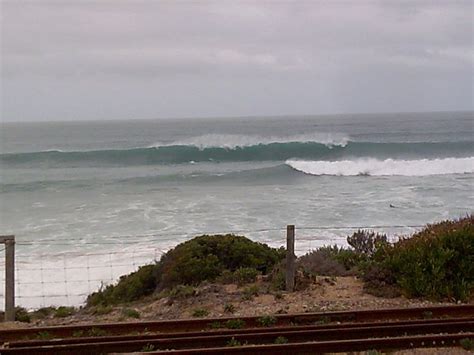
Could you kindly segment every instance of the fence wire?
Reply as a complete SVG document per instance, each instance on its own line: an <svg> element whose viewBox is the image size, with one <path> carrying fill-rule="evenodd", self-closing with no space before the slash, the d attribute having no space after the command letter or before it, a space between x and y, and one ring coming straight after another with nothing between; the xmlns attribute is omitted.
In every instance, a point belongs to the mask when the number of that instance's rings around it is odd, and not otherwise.
<svg viewBox="0 0 474 355"><path fill-rule="evenodd" d="M36 308L61 305L76 306L83 304L87 296L105 286L116 282L119 277L136 270L143 265L157 262L168 249L150 246L160 242L160 237L178 236L176 232L136 236L114 236L107 240L69 239L53 239L23 240L17 236L15 268L15 292L16 304L28 308ZM357 229L372 230L387 234L391 242L398 240L397 230L401 230L406 235L407 230L412 231L423 226L413 225L376 225L372 226L312 226L296 227L295 254L301 255L324 245L345 245L347 236ZM276 247L286 246L286 227L282 228L269 228L249 230L234 230L226 232L213 232L204 234L246 234L250 239ZM35 252L30 246L46 246L53 248L60 246L69 246L75 249L56 252ZM5 284L5 267L4 254L0 253L0 286ZM101 250L88 252L78 249L83 245L92 245L98 248L107 248L106 252ZM192 234L180 233L176 243L191 238ZM0 309L4 308L4 287L0 287ZM29 248L25 253L23 248Z"/></svg>

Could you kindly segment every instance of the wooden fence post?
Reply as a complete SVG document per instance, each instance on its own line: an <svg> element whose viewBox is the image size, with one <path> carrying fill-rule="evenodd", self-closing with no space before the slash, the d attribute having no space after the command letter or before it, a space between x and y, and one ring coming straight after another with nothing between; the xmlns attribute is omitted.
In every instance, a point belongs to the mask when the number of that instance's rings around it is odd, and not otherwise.
<svg viewBox="0 0 474 355"><path fill-rule="evenodd" d="M287 238L286 261L286 290L290 292L294 292L295 280L295 256L294 252L295 234L295 225L287 225Z"/></svg>
<svg viewBox="0 0 474 355"><path fill-rule="evenodd" d="M15 236L0 236L0 243L5 244L5 321L15 321L15 255Z"/></svg>

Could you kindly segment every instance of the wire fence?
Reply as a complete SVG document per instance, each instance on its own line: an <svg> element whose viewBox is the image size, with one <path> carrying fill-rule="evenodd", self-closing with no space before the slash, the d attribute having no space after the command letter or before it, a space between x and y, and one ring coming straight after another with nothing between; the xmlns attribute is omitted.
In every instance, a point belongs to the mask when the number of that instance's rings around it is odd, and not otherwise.
<svg viewBox="0 0 474 355"><path fill-rule="evenodd" d="M181 242L189 239L197 234L168 234L150 234L138 236L118 236L100 240L80 239L57 239L49 238L33 240L17 239L15 267L15 294L16 304L31 309L49 306L78 306L84 303L88 295L109 284L115 283L121 276L136 270L143 265L157 262L166 251ZM323 245L345 245L347 236L360 229L371 230L386 234L390 242L396 241L400 235L406 235L423 226L416 225L374 225L370 226L296 226L295 253L300 256ZM282 228L269 228L249 230L233 230L225 233L219 232L205 233L208 234L244 234L251 239L275 247L286 246L286 227ZM5 262L3 253L0 253L0 286L5 284ZM174 244L158 248L156 245L163 244L162 236L175 237ZM4 308L4 286L0 290L0 309ZM40 252L41 247L49 249L58 248L60 250ZM84 251L84 246L90 247L88 251Z"/></svg>
<svg viewBox="0 0 474 355"><path fill-rule="evenodd" d="M22 256L18 257L15 264L16 288L16 303L29 308L35 308L53 305L72 305L76 306L82 303L89 294L97 290L102 286L115 282L120 276L135 270L142 265L151 263L159 259L164 250L153 248L146 249L136 249L123 251L99 252L83 254L79 252L46 253L35 256L33 261L30 257Z"/></svg>

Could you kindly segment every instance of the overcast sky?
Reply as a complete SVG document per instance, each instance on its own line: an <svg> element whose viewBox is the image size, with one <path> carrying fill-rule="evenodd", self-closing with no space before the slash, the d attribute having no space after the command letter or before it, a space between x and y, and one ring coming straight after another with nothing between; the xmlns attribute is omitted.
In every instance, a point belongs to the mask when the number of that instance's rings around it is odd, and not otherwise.
<svg viewBox="0 0 474 355"><path fill-rule="evenodd" d="M161 1L115 0L89 1L71 0L43 1L1 0L2 8L2 78L2 121L122 119L135 118L244 116L370 112L473 110L473 40L474 2L449 0L423 1L222 1Z"/></svg>

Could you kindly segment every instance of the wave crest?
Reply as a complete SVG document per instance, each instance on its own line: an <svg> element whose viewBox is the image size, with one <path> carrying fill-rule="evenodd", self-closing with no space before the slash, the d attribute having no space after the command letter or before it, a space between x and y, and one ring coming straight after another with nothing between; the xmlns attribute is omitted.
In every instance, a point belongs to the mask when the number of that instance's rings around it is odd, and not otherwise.
<svg viewBox="0 0 474 355"><path fill-rule="evenodd" d="M303 134L284 137L276 136L240 135L218 134L210 134L193 137L168 143L155 143L147 148L155 148L175 146L187 146L196 147L202 150L210 148L217 148L234 149L262 145L266 145L276 143L315 143L325 145L329 147L336 146L345 147L349 141L349 137L343 134L331 133L314 133L310 134Z"/></svg>
<svg viewBox="0 0 474 355"><path fill-rule="evenodd" d="M347 160L335 161L315 161L287 160L286 164L298 171L311 175L327 175L350 176L364 175L377 176L423 176L453 174L474 173L474 157L469 157L465 158L424 159L416 160L400 160L388 159L384 160L370 159Z"/></svg>

